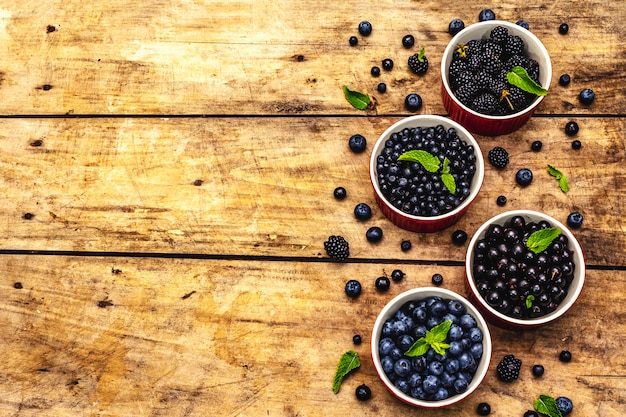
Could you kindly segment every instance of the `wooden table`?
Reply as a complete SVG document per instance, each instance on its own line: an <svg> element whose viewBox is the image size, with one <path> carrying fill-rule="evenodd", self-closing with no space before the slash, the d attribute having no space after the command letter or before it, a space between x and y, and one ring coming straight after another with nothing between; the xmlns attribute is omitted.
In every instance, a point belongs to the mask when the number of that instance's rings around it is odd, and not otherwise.
<svg viewBox="0 0 626 417"><path fill-rule="evenodd" d="M522 416L540 394L567 395L575 402L574 416L626 416L626 265L625 202L626 83L626 7L623 1L497 2L491 6L499 19L515 22L524 18L552 55L553 73L551 91L530 122L517 132L502 137L477 137L484 155L496 144L508 149L512 161L503 172L487 167L483 189L465 217L453 227L433 234L409 233L391 224L376 207L368 175L369 152L353 154L346 143L353 133L365 135L369 148L388 125L409 115L402 104L407 93L418 92L425 102L419 113L445 115L439 89L441 53L450 39L448 23L457 16L469 24L476 22L481 5L447 1L353 1L285 0L104 2L5 0L0 7L0 145L0 227L1 315L0 416L474 416L477 403L487 401L496 416ZM443 411L417 411L393 398L377 378L369 354L370 331L379 310L394 296L413 287L428 286L434 272L444 275L444 287L463 294L463 263L467 246L457 248L449 237L455 228L471 234L486 220L504 210L535 208L563 221L572 210L584 214L584 226L574 231L587 257L587 281L579 302L565 317L541 329L521 333L492 328L494 349L489 373L480 389L463 402ZM339 357L352 348L361 356L362 367L347 377L337 395L330 388ZM520 379L509 385L496 380L495 363L508 352L524 360ZM351 257L344 263L333 262L324 254L323 241L338 233L351 243ZM376 97L376 109L362 111L352 108L342 95L343 84ZM405 59L424 46L432 66L423 78L410 74ZM374 280L399 267L407 277L384 294L375 291ZM547 163L562 169L570 180L571 190L564 195L544 170ZM579 122L582 149L574 151L563 127L570 119ZM514 174L520 167L530 167L538 177L527 189L515 185ZM359 201L372 205L375 214L366 224L355 220L352 211ZM364 283L364 293L354 301L345 296L343 287L352 277ZM373 79L369 68L388 56L397 63L393 70ZM364 232L373 225L383 228L384 238L380 244L367 243ZM591 106L583 106L576 99L582 88L592 88L598 97ZM374 391L369 402L358 402L353 390L364 382ZM370 20L375 30L367 39L357 34L360 20ZM417 39L413 50L404 50L400 39L409 32ZM535 379L529 370L535 362L545 365L545 376ZM573 353L572 363L559 363L558 353L565 348ZM335 201L333 188L346 187L348 199ZM558 77L565 72L573 77L569 87L558 86ZM529 150L534 139L544 142L540 154ZM400 250L400 241L409 239L414 247L406 253ZM375 92L379 81L387 82L387 94ZM505 207L495 205L501 193L509 198ZM570 24L567 36L558 33L562 22ZM352 35L360 37L357 48L347 44ZM364 338L358 347L351 342L356 333Z"/></svg>

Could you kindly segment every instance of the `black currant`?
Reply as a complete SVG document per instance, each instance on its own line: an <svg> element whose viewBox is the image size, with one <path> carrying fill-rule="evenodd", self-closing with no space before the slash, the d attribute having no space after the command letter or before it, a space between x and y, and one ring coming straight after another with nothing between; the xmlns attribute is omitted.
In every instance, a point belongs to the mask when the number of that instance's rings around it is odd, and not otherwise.
<svg viewBox="0 0 626 417"><path fill-rule="evenodd" d="M342 200L346 198L347 194L347 192L345 188L343 187L336 187L333 192L334 198L338 200Z"/></svg>
<svg viewBox="0 0 626 417"><path fill-rule="evenodd" d="M411 241L407 240L403 240L401 243L401 250L404 252L409 251L412 247Z"/></svg>
<svg viewBox="0 0 626 417"><path fill-rule="evenodd" d="M506 205L507 201L507 197L503 195L499 195L496 200L496 204L499 206L503 206Z"/></svg>
<svg viewBox="0 0 626 417"><path fill-rule="evenodd" d="M360 345L362 343L362 339L360 335L357 334L353 336L353 343L356 345Z"/></svg>
<svg viewBox="0 0 626 417"><path fill-rule="evenodd" d="M577 150L581 149L582 145L581 141L579 140L573 140L571 144L572 148L572 149Z"/></svg>
<svg viewBox="0 0 626 417"><path fill-rule="evenodd" d="M567 34L569 30L569 25L566 23L562 23L559 27L559 33L563 35Z"/></svg>
<svg viewBox="0 0 626 417"><path fill-rule="evenodd" d="M566 123L565 128L565 133L569 136L574 136L578 133L579 129L578 123L574 121L570 121Z"/></svg>
<svg viewBox="0 0 626 417"><path fill-rule="evenodd" d="M486 416L490 414L491 412L491 408L489 404L485 402L482 402L478 404L476 410L477 414L481 416Z"/></svg>
<svg viewBox="0 0 626 417"><path fill-rule="evenodd" d="M559 355L559 360L566 363L571 361L572 359L572 353L567 350L562 350Z"/></svg>
<svg viewBox="0 0 626 417"><path fill-rule="evenodd" d="M535 152L539 152L542 148L542 141L538 140L534 141L533 141L531 145L531 150Z"/></svg>
<svg viewBox="0 0 626 417"><path fill-rule="evenodd" d="M442 285L443 281L443 277L441 274L437 273L436 273L431 276L431 281L434 285L438 286Z"/></svg>
<svg viewBox="0 0 626 417"><path fill-rule="evenodd" d="M399 269L392 270L391 277L394 282L401 282L405 275L403 271Z"/></svg>
<svg viewBox="0 0 626 417"><path fill-rule="evenodd" d="M358 43L358 38L356 36L352 36L349 38L349 42L350 46L356 46Z"/></svg>
<svg viewBox="0 0 626 417"><path fill-rule="evenodd" d="M388 58L387 58L382 61L382 68L387 71L391 71L393 69L394 63L392 59Z"/></svg>
<svg viewBox="0 0 626 417"><path fill-rule="evenodd" d="M384 276L381 276L376 279L375 284L376 289L382 292L383 292L387 291L390 287L390 279Z"/></svg>
<svg viewBox="0 0 626 417"><path fill-rule="evenodd" d="M458 245L462 245L466 242L468 237L467 233L463 230L454 230L451 236L451 238L454 244Z"/></svg>
<svg viewBox="0 0 626 417"><path fill-rule="evenodd" d="M413 35L409 34L406 34L402 39L402 43L403 47L407 49L411 48L414 44L415 40Z"/></svg>
<svg viewBox="0 0 626 417"><path fill-rule="evenodd" d="M376 77L380 76L381 71L379 66L373 66L370 71L372 76Z"/></svg>
<svg viewBox="0 0 626 417"><path fill-rule="evenodd" d="M382 82L377 85L377 91L382 94L386 92L387 88L387 87L385 83Z"/></svg>
<svg viewBox="0 0 626 417"><path fill-rule="evenodd" d="M571 78L569 74L562 74L559 78L559 84L562 86L566 86L570 84L571 80Z"/></svg>
<svg viewBox="0 0 626 417"><path fill-rule="evenodd" d="M366 401L370 399L371 397L371 390L367 385L364 384L360 385L356 388L355 394L358 400L362 401Z"/></svg>
<svg viewBox="0 0 626 417"><path fill-rule="evenodd" d="M532 368L532 372L533 376L537 377L541 377L544 373L544 368L543 366L539 364L535 364Z"/></svg>

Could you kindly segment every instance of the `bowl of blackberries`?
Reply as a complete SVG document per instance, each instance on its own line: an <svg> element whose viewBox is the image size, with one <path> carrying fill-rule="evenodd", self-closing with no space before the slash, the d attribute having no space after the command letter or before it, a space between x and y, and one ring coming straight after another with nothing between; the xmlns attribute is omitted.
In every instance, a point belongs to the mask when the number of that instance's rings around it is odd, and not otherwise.
<svg viewBox="0 0 626 417"><path fill-rule="evenodd" d="M393 298L380 312L374 324L371 340L371 352L374 366L382 382L392 395L405 403L422 408L442 408L460 402L476 390L486 375L490 362L492 346L490 333L487 324L479 312L467 299L452 291L437 287L423 287L406 291Z"/></svg>
<svg viewBox="0 0 626 417"><path fill-rule="evenodd" d="M415 115L403 119L389 126L373 146L370 162L370 179L373 186L376 200L381 212L396 225L404 229L415 232L434 232L442 230L454 224L467 210L478 194L484 180L484 161L477 141L465 128L448 118L434 115Z"/></svg>
<svg viewBox="0 0 626 417"><path fill-rule="evenodd" d="M443 54L441 66L443 103L451 118L464 126L474 134L493 136L508 134L518 129L526 123L547 94L552 76L552 68L549 53L541 42L533 33L521 26L504 21L491 20L476 23L457 33L450 41Z"/></svg>
<svg viewBox="0 0 626 417"><path fill-rule="evenodd" d="M488 322L502 328L520 330L535 328L554 321L564 315L575 303L582 291L585 277L585 262L580 244L568 228L557 220L543 213L529 210L513 210L496 215L480 226L470 241L466 255L465 280L468 296Z"/></svg>

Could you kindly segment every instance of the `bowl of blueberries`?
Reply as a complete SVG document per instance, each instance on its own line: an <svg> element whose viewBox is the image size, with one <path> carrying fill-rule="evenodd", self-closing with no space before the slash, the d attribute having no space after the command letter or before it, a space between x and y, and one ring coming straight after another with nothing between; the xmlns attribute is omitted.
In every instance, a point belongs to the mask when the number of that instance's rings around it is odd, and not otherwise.
<svg viewBox="0 0 626 417"><path fill-rule="evenodd" d="M570 230L559 221L543 213L529 210L512 210L496 215L480 226L470 241L467 251L465 269L465 283L469 299L478 309L488 322L502 328L520 330L535 328L556 320L572 308L582 291L585 278L585 263L581 246Z"/></svg>
<svg viewBox="0 0 626 417"><path fill-rule="evenodd" d="M374 366L383 384L396 398L410 405L425 408L443 408L462 401L477 389L488 371L492 347L491 337L487 324L479 312L467 299L452 291L437 287L425 287L409 290L396 296L381 310L374 324L371 340L371 353Z"/></svg>
<svg viewBox="0 0 626 417"><path fill-rule="evenodd" d="M467 210L478 194L484 180L484 160L477 141L464 127L445 117L434 115L415 115L403 119L393 124L386 129L374 144L370 160L370 178L378 205L382 213L396 225L404 229L415 232L437 232L454 224Z"/></svg>
<svg viewBox="0 0 626 417"><path fill-rule="evenodd" d="M457 33L451 40L444 51L441 64L442 84L441 93L444 106L451 118L464 126L471 132L479 135L496 136L510 133L522 127L530 118L548 92L552 74L551 60L548 52L540 40L525 27L505 21L489 20L470 25Z"/></svg>

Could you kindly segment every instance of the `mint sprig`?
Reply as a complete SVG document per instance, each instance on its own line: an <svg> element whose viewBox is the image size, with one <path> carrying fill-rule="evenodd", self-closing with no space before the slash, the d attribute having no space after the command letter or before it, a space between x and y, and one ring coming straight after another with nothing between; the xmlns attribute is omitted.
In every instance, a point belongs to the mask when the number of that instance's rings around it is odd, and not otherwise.
<svg viewBox="0 0 626 417"><path fill-rule="evenodd" d="M351 105L357 109L362 110L367 109L371 102L370 97L366 94L356 91L350 89L344 85L343 88L344 95L346 99Z"/></svg>
<svg viewBox="0 0 626 417"><path fill-rule="evenodd" d="M514 66L507 74L507 81L511 84L518 87L524 91L534 94L538 96L546 96L549 92L531 78L523 67L519 66Z"/></svg>
<svg viewBox="0 0 626 417"><path fill-rule="evenodd" d="M411 347L404 353L406 356L413 357L421 356L427 353L431 347L437 354L444 355L446 350L451 346L444 342L447 336L452 323L452 320L447 320L432 328L426 332L425 336L415 341Z"/></svg>
<svg viewBox="0 0 626 417"><path fill-rule="evenodd" d="M542 394L538 399L534 401L534 407L537 412L545 415L549 417L563 417L563 416L557 405L556 400L552 397L548 395Z"/></svg>
<svg viewBox="0 0 626 417"><path fill-rule="evenodd" d="M360 362L358 354L354 350L350 350L342 355L339 362L334 378L333 383L333 393L336 394L338 393L341 385L345 376L355 369L360 367Z"/></svg>
<svg viewBox="0 0 626 417"><path fill-rule="evenodd" d="M528 249L535 253L539 253L543 251L548 248L553 241L561 234L561 229L552 227L538 230L532 233L527 240L526 245Z"/></svg>
<svg viewBox="0 0 626 417"><path fill-rule="evenodd" d="M449 161L447 157L445 157L442 163L437 156L435 156L428 152L423 150L411 150L404 153L398 157L398 161L403 161L416 162L421 164L425 170L431 173L441 172L441 179L444 185L452 195L456 193L456 183L454 178L449 169Z"/></svg>
<svg viewBox="0 0 626 417"><path fill-rule="evenodd" d="M561 190L563 193L567 193L569 190L569 184L568 179L564 176L562 172L556 168L548 164L547 169L550 175L554 177L557 181L558 179L559 186Z"/></svg>

